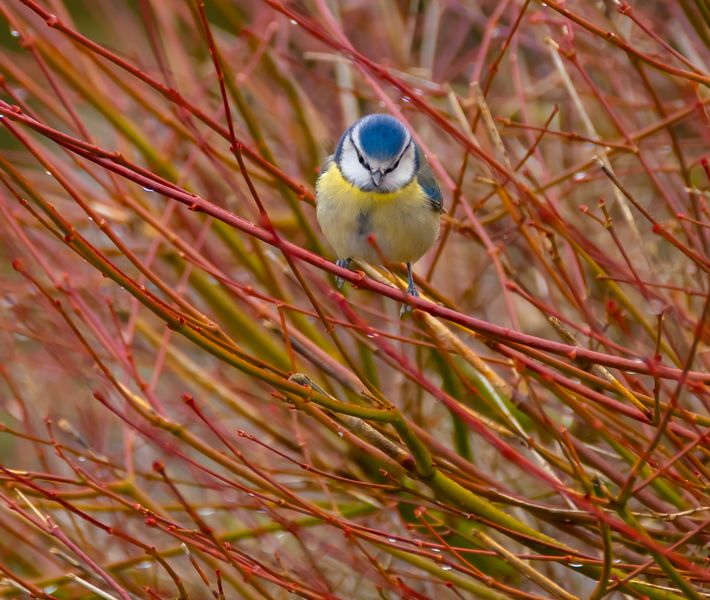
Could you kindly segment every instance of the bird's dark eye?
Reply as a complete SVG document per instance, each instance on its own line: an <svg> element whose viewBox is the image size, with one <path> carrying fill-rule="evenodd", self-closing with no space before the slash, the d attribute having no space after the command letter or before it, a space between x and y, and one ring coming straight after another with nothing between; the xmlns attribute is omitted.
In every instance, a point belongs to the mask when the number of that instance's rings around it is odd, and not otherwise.
<svg viewBox="0 0 710 600"><path fill-rule="evenodd" d="M356 147L355 150L359 162L362 166L368 170L371 170L371 168L367 161L364 158L357 149Z"/></svg>
<svg viewBox="0 0 710 600"><path fill-rule="evenodd" d="M386 169L385 173L389 173L395 170L398 166L400 162L401 158L401 156L395 163L388 168Z"/></svg>
<svg viewBox="0 0 710 600"><path fill-rule="evenodd" d="M353 148L356 154L359 163L366 169L371 171L371 168L368 162L365 160L351 136L350 137L350 141Z"/></svg>
<svg viewBox="0 0 710 600"><path fill-rule="evenodd" d="M411 139L410 141L405 147L400 154L396 161L387 169L386 169L385 173L389 173L396 169L400 163L401 160L407 151L409 147L411 144Z"/></svg>

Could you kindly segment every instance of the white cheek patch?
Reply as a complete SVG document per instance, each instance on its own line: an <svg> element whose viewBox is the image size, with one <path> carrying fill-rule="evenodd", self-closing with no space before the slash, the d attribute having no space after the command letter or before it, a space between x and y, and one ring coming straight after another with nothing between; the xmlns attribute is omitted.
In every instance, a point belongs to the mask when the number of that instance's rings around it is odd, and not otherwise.
<svg viewBox="0 0 710 600"><path fill-rule="evenodd" d="M372 180L370 172L359 162L356 152L348 138L344 143L341 154L339 166L344 177L354 185L359 188L368 188L372 186Z"/></svg>
<svg viewBox="0 0 710 600"><path fill-rule="evenodd" d="M410 143L400 160L398 166L391 172L384 176L380 189L383 191L393 191L401 188L411 182L415 174L415 163L416 165L414 144Z"/></svg>

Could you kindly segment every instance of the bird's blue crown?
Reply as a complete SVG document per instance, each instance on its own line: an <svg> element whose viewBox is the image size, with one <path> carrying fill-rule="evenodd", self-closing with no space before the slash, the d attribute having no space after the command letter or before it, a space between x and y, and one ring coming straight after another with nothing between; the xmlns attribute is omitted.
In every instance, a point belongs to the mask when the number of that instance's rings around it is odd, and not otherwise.
<svg viewBox="0 0 710 600"><path fill-rule="evenodd" d="M406 129L398 120L391 116L384 114L373 114L362 119L358 131L360 146L366 155L377 160L386 161L396 158L402 150L409 137Z"/></svg>

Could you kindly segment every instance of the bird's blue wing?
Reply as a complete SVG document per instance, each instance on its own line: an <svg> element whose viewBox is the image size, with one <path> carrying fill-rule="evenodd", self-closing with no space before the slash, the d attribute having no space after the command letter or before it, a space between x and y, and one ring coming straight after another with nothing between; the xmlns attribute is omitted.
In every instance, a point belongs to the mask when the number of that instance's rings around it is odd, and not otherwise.
<svg viewBox="0 0 710 600"><path fill-rule="evenodd" d="M417 146L417 161L418 163L417 178L418 183L421 187L426 195L427 199L430 203L432 208L435 212L444 212L443 199L441 191L430 166L420 150Z"/></svg>

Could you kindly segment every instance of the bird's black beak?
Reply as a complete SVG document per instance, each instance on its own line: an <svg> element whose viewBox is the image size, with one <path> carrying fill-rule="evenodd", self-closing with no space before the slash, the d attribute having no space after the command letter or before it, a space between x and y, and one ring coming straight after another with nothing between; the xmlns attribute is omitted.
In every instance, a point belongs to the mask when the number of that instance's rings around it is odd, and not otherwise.
<svg viewBox="0 0 710 600"><path fill-rule="evenodd" d="M371 172L371 177L373 182L376 187L379 187L381 183L385 173L382 169L380 169Z"/></svg>

